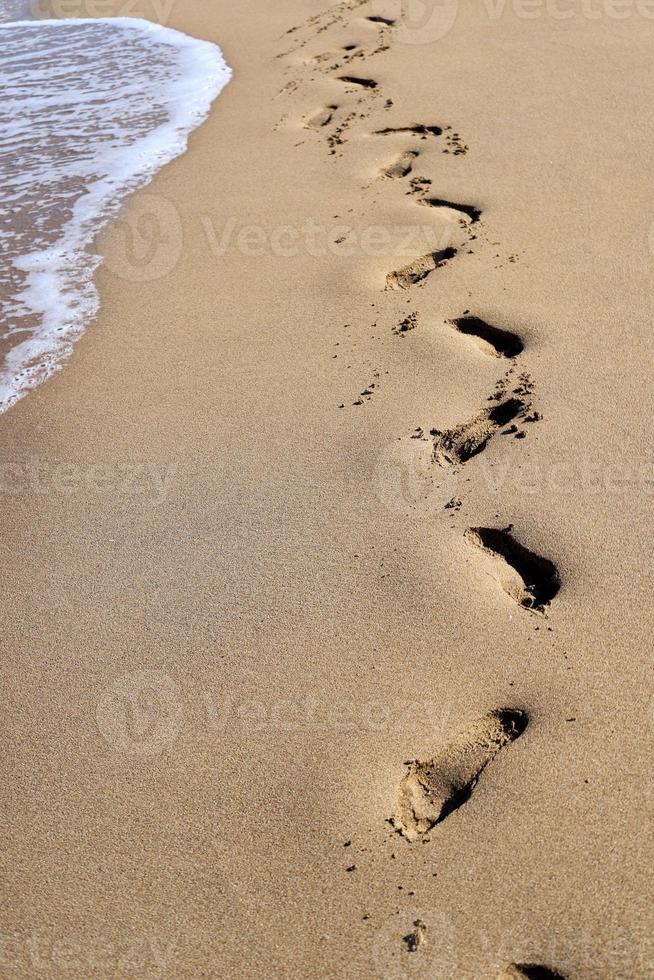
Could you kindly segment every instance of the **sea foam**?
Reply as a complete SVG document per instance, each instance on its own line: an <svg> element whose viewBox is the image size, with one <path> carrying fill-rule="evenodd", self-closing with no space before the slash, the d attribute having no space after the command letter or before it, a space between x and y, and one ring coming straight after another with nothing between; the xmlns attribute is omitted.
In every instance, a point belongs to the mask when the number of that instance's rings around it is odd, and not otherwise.
<svg viewBox="0 0 654 980"><path fill-rule="evenodd" d="M0 292L2 303L0 338L3 360L0 370L0 413L61 368L73 346L98 312L98 295L92 278L100 260L93 247L97 234L118 211L126 196L149 182L161 167L185 151L189 134L206 118L212 103L232 76L218 46L145 21L127 18L89 20L25 21L0 24L0 77L4 94L0 106Z"/></svg>

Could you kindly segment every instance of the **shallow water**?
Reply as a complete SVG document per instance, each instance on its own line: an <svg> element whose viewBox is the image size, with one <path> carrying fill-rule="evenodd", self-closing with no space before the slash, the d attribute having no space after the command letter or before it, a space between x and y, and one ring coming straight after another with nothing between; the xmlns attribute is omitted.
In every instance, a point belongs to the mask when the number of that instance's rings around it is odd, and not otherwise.
<svg viewBox="0 0 654 980"><path fill-rule="evenodd" d="M4 23L9 21L26 20L31 19L32 8L32 4L31 0L0 0L0 23Z"/></svg>
<svg viewBox="0 0 654 980"><path fill-rule="evenodd" d="M91 247L98 232L116 212L128 194L148 183L159 168L185 151L189 134L206 118L212 102L232 76L217 46L142 20L124 19L15 22L0 25L0 77L3 93L0 109L0 343L5 354L0 372L0 411L4 411L29 390L59 370L98 310L98 297L92 276L100 260Z"/></svg>

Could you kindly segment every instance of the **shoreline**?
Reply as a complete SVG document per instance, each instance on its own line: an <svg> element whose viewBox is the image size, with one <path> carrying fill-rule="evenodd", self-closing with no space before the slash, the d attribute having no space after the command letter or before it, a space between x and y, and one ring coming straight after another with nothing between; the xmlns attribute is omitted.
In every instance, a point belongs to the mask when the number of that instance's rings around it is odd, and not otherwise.
<svg viewBox="0 0 654 980"><path fill-rule="evenodd" d="M500 25L467 8L443 38L414 46L366 20L366 5L288 35L305 45L283 59L280 35L327 5L289 0L263 15L254 0L210 11L190 0L170 26L220 45L235 75L184 153L127 202L119 222L101 236L100 312L63 371L2 416L2 465L40 459L40 482L19 495L3 492L7 727L7 916L15 976L33 976L36 962L80 976L325 976L448 976L494 980L509 963L539 962L571 978L648 976L646 740L652 725L647 677L650 510L647 483L633 480L653 457L648 359L651 313L644 162L651 147L649 25L599 20L571 26L507 16ZM408 759L431 760L497 708L527 713L528 727L489 762L468 800L413 844L391 827ZM507 540L470 542L468 530L508 528L528 553L554 562L561 586L540 614L519 606L524 597L493 560ZM392 288L414 253L395 238L397 228L419 229L418 259L449 230L458 253L407 288ZM468 315L519 337L524 347L512 360L451 323ZM512 398L540 418L505 436L487 410ZM578 473L582 460L596 460L604 492L592 495ZM308 221L325 232L321 255L301 235ZM388 231L389 251L363 247L375 227ZM375 132L418 125L442 128L437 135ZM479 208L481 219L443 213L443 204ZM304 122L333 104L333 120L310 130ZM149 249L131 252L139 227L149 235ZM482 450L465 459L466 440L486 437ZM376 88L341 82L337 75L373 80ZM579 53L576 75L566 60L567 43ZM631 154L621 140L628 112ZM404 175L379 177L397 163Z"/></svg>
<svg viewBox="0 0 654 980"><path fill-rule="evenodd" d="M98 297L93 278L101 259L92 246L108 223L117 216L126 197L150 183L157 171L186 150L190 133L206 118L212 103L232 77L219 48L148 22L121 17L101 20L58 19L8 22L2 25L9 92L5 108L8 119L13 119L5 156L5 204L14 216L12 236L6 232L6 273L3 278L8 324L1 343L5 349L0 379L0 409L4 411L63 369L77 342L97 316ZM141 79L141 92L132 91L126 100L107 90L106 61L123 57L122 72L135 75L143 59L149 58L149 73ZM58 124L57 139L45 132L39 160L23 151L30 130L45 130L42 100L30 96L30 86L34 89L34 69L29 66L38 54L41 58L37 83L48 88L48 124ZM55 52L64 34L63 44L75 65L81 62L85 69L73 71L62 86ZM97 63L84 64L84 45L93 44L98 53ZM135 44L142 46L140 57L130 61L129 49ZM69 172L63 176L61 159L69 161ZM116 36L122 38L124 51L117 53ZM82 151L79 141L80 128L87 137ZM71 121L71 104L77 109ZM14 184L13 173L22 174Z"/></svg>

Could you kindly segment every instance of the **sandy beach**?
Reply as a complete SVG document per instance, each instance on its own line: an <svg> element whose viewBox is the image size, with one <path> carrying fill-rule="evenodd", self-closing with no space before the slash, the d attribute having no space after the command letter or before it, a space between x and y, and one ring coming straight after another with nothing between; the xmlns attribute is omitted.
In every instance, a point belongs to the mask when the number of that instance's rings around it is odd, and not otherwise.
<svg viewBox="0 0 654 980"><path fill-rule="evenodd" d="M10 977L404 978L490 980L504 976L561 976L576 980L635 980L654 976L651 906L651 753L654 716L650 674L654 457L652 363L654 224L650 171L654 142L654 12L643 2L426 4L423 17L390 0L176 3L80 3L53 14L143 16L220 46L234 75L184 153L134 196L101 241L100 313L61 372L1 416L5 848L0 975ZM551 973L502 972L518 964L539 964Z"/></svg>

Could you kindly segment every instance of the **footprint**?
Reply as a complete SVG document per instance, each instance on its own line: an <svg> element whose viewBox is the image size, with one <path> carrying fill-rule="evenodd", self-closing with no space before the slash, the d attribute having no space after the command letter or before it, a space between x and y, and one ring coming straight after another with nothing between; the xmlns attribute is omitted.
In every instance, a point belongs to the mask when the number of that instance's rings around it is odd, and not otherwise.
<svg viewBox="0 0 654 980"><path fill-rule="evenodd" d="M373 135L380 135L382 136L404 134L410 134L420 136L425 138L430 135L435 136L439 136L443 133L443 129L438 126L428 126L420 124L415 124L407 127L390 127L380 130L374 131Z"/></svg>
<svg viewBox="0 0 654 980"><path fill-rule="evenodd" d="M309 65L320 65L326 62L332 62L340 58L345 61L349 61L356 57L363 57L363 52L357 44L351 43L332 50L325 51L307 58L305 63Z"/></svg>
<svg viewBox="0 0 654 980"><path fill-rule="evenodd" d="M374 80L355 76L343 75L345 76L338 76L339 80L347 84L370 89L375 89L378 87L378 83Z"/></svg>
<svg viewBox="0 0 654 980"><path fill-rule="evenodd" d="M435 208L445 208L462 214L469 218L472 224L478 222L482 213L480 209L474 206L470 205L461 204L437 198L424 197L419 199L418 204Z"/></svg>
<svg viewBox="0 0 654 980"><path fill-rule="evenodd" d="M524 349L524 345L519 336L509 331L492 326L475 315L464 315L447 322L461 334L474 338L481 349L494 356L499 357L513 358L519 355Z"/></svg>
<svg viewBox="0 0 654 980"><path fill-rule="evenodd" d="M520 398L510 397L499 404L484 410L467 422L444 432L433 430L431 434L435 436L433 456L434 461L443 466L462 464L485 449L488 442L498 431L527 409L527 403Z"/></svg>
<svg viewBox="0 0 654 980"><path fill-rule="evenodd" d="M395 20L378 15L372 15L365 18L368 21L372 23L379 24L390 27L394 26Z"/></svg>
<svg viewBox="0 0 654 980"><path fill-rule="evenodd" d="M330 151L330 155L336 155L338 148L346 143L348 138L347 135L350 127L357 118L358 113L354 111L348 114L334 129L327 137L327 141Z"/></svg>
<svg viewBox="0 0 654 980"><path fill-rule="evenodd" d="M504 746L518 738L527 727L528 718L525 712L515 709L501 709L490 712L446 744L434 758L426 762L412 761L408 763L409 770L400 783L395 813L391 822L397 831L410 841L417 840L469 799L483 770Z"/></svg>
<svg viewBox="0 0 654 980"><path fill-rule="evenodd" d="M405 289L423 280L436 269L444 265L457 254L457 250L451 246L442 250L428 253L402 268L386 275L387 288L394 289Z"/></svg>
<svg viewBox="0 0 654 980"><path fill-rule="evenodd" d="M329 124L333 117L334 112L339 108L335 105L328 105L321 109L305 121L305 128L314 130L318 130Z"/></svg>
<svg viewBox="0 0 654 980"><path fill-rule="evenodd" d="M286 58L306 46L309 41L324 33L332 27L346 24L348 15L362 6L370 0L344 0L319 13L306 18L303 22L288 29L283 36L295 35L291 47L277 55L277 58Z"/></svg>
<svg viewBox="0 0 654 980"><path fill-rule="evenodd" d="M464 536L466 541L482 551L492 559L495 576L504 592L520 605L541 613L560 590L561 582L558 570L550 560L530 551L518 542L510 532L512 528L502 529L477 527L468 529Z"/></svg>
<svg viewBox="0 0 654 980"><path fill-rule="evenodd" d="M565 976L558 972L538 964L511 964L499 974L497 980L566 980Z"/></svg>
<svg viewBox="0 0 654 980"><path fill-rule="evenodd" d="M387 178L394 179L402 178L408 175L412 170L414 160L419 156L419 151L409 150L403 152L394 163L384 168L380 172L380 176Z"/></svg>

